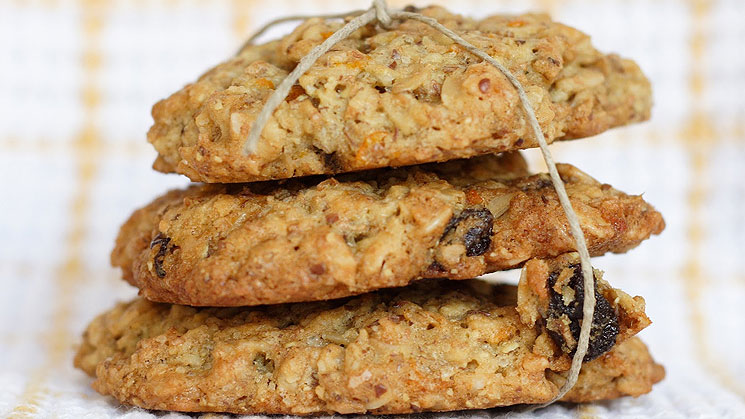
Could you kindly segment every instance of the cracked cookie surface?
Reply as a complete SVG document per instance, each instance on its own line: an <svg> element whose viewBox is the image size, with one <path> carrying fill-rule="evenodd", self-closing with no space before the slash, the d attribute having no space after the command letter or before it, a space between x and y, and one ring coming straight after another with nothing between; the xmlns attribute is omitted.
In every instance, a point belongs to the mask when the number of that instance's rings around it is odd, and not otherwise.
<svg viewBox="0 0 745 419"><path fill-rule="evenodd" d="M154 301L201 306L240 306L338 298L386 287L403 286L418 278L466 279L495 271L518 267L531 258L550 258L576 249L564 215L547 174L530 175L519 152L434 164L346 175L328 179L311 178L244 185L201 185L168 193L132 215L119 232L111 263L123 269L123 277L141 290L141 296ZM593 257L609 252L624 252L665 228L662 216L639 196L630 196L598 182L570 165L557 166L582 225Z"/></svg>
<svg viewBox="0 0 745 419"><path fill-rule="evenodd" d="M499 71L468 53L445 37L420 22L406 21L387 31L373 25L362 28L322 57L294 87L266 125L256 151L247 157L241 151L251 125L271 93L301 58L343 24L311 19L280 40L246 48L237 55L207 72L196 81L153 106L154 123L147 136L159 154L154 166L158 171L183 173L195 181L214 183L233 183L335 173L448 160L537 146L514 88ZM648 119L651 106L651 87L635 62L596 51L587 35L540 15L492 16L478 21L456 15L436 6L420 12L436 19L500 61L522 82L548 142L587 137L613 127Z"/></svg>
<svg viewBox="0 0 745 419"><path fill-rule="evenodd" d="M525 324L518 312L516 287L490 284L480 280L460 281L435 280L334 301L237 308L199 308L148 302L142 298L120 305L96 318L87 329L74 364L96 378L92 386L101 393L111 395L123 403L150 409L207 412L302 414L327 413L402 413L483 408L548 401L557 393L572 360L538 324ZM597 358L585 364L576 387L564 397L563 401L582 402L645 394L664 377L664 369L653 361L644 343L631 336ZM645 325L619 315L619 322L627 335L633 335ZM639 301L624 301L630 313ZM613 304L620 314L625 308Z"/></svg>

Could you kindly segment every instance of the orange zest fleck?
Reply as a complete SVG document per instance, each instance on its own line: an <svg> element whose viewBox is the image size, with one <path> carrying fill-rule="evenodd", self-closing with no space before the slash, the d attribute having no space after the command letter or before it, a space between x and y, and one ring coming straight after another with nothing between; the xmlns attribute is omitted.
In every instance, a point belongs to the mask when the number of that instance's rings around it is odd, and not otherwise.
<svg viewBox="0 0 745 419"><path fill-rule="evenodd" d="M478 204L483 203L483 199L478 192L472 189L468 189L466 192L466 200L469 205L474 205Z"/></svg>
<svg viewBox="0 0 745 419"><path fill-rule="evenodd" d="M359 60L357 61L352 61L344 62L343 64L348 67L351 68L355 69L359 69L363 68L364 64L363 61Z"/></svg>
<svg viewBox="0 0 745 419"><path fill-rule="evenodd" d="M261 78L256 80L256 85L263 88L274 89L275 87L274 83L270 80L265 78Z"/></svg>
<svg viewBox="0 0 745 419"><path fill-rule="evenodd" d="M510 21L507 26L510 27L521 27L526 25L527 24L525 21L519 20L512 20L514 21Z"/></svg>
<svg viewBox="0 0 745 419"><path fill-rule="evenodd" d="M375 131L370 134L366 136L362 144L358 150L355 156L356 160L367 160L365 157L369 150L379 144L388 136L388 132L384 131Z"/></svg>
<svg viewBox="0 0 745 419"><path fill-rule="evenodd" d="M463 49L459 44L453 43L448 47L448 51L446 52L451 52L460 53Z"/></svg>

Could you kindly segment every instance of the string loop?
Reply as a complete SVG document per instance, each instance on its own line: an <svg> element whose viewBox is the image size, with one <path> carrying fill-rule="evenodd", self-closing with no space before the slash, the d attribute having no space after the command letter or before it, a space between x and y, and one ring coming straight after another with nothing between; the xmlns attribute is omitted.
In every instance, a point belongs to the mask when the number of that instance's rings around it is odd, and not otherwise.
<svg viewBox="0 0 745 419"><path fill-rule="evenodd" d="M415 12L389 10L385 0L373 0L372 7L367 10L344 14L319 16L323 18L338 18L356 16L300 60L297 66L276 88L253 123L243 148L244 155L249 155L254 152L262 132L272 114L288 95L291 88L308 69L324 54L340 41L349 37L352 33L370 23L376 21L384 28L390 28L395 20L413 20L421 22L444 34L469 52L498 69L510 82L516 90L530 126L538 143L552 182L567 220L579 254L583 276L584 291L583 318L591 321L582 321L580 334L567 379L555 397L545 404L533 406L530 410L546 406L562 398L576 384L583 361L588 349L591 326L596 302L594 277L586 241L578 217L572 207L534 110L520 81L503 65L495 59L434 19ZM289 21L310 18L310 16L293 16L273 21L261 28L244 46L248 45L269 28L275 24Z"/></svg>
<svg viewBox="0 0 745 419"><path fill-rule="evenodd" d="M373 6L376 12L376 18L377 20L383 28L388 29L390 28L392 23L392 19L389 13L388 8L384 0L373 0Z"/></svg>

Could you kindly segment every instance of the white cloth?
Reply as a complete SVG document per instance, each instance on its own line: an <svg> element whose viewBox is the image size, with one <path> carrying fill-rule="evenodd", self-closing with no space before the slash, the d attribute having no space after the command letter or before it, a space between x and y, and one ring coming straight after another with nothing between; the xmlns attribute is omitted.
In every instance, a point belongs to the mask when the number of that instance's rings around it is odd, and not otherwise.
<svg viewBox="0 0 745 419"><path fill-rule="evenodd" d="M76 344L87 323L97 314L136 294L107 262L117 229L131 211L169 188L187 184L185 177L158 174L149 169L155 153L143 138L150 124L149 107L234 51L252 29L276 16L292 13L328 13L367 7L366 1L275 1L269 2L164 0L137 2L59 0L54 2L0 2L0 209L0 416L127 418L155 417L151 412L123 407L89 389L91 380L70 365ZM656 105L651 123L614 130L595 138L551 146L557 160L569 162L628 193L641 193L666 216L667 230L625 255L607 256L593 260L613 285L645 298L653 325L640 334L667 371L667 378L646 396L584 406L557 405L535 413L540 417L745 417L745 160L745 7L741 1L615 0L600 2L585 0L485 1L459 0L448 7L469 15L544 9L557 19L592 34L597 48L635 58L653 81ZM525 417L513 409L497 409L453 415ZM540 169L540 156L533 150L526 155ZM514 280L514 273L496 274Z"/></svg>

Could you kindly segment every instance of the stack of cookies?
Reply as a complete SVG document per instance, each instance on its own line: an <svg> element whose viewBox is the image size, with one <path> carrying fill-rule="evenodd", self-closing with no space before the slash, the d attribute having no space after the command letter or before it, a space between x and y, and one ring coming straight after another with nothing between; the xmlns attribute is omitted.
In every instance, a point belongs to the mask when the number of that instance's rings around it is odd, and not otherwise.
<svg viewBox="0 0 745 419"><path fill-rule="evenodd" d="M405 20L388 29L368 24L321 57L293 88L266 125L255 152L243 154L246 137L269 95L306 54L344 24L311 18L282 39L246 48L154 107L148 139L159 153L154 166L159 171L180 173L201 184L169 192L133 214L120 230L111 259L142 297L117 306L95 319L86 331L74 364L95 378L94 389L131 406L176 411L288 414L349 413L399 413L469 409L548 402L565 382L580 331L584 290L575 242L548 175L531 173L518 149L536 147L517 94L505 76L422 23ZM540 15L496 16L474 21L434 7L421 10L501 61L523 84L548 142L588 137L610 128L647 119L651 108L650 84L634 62L596 51L585 34ZM596 301L589 347L578 382L562 401L585 402L646 394L665 374L635 334L650 324L643 300L613 288L595 269ZM593 256L625 252L665 228L662 216L639 196L628 195L596 180L569 164L557 165ZM522 268L518 286L472 279L488 272Z"/></svg>

